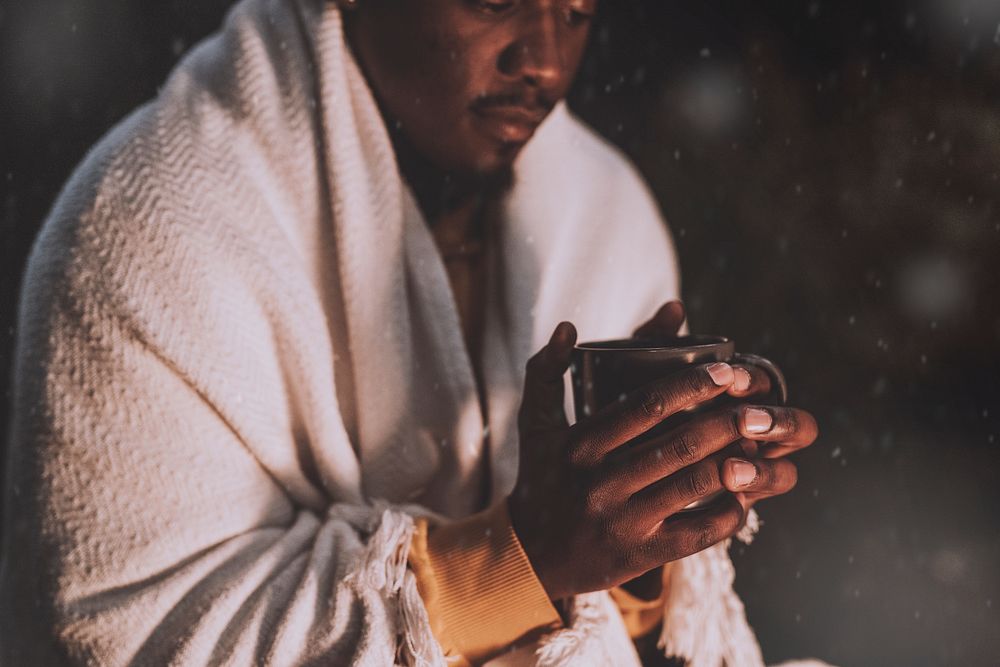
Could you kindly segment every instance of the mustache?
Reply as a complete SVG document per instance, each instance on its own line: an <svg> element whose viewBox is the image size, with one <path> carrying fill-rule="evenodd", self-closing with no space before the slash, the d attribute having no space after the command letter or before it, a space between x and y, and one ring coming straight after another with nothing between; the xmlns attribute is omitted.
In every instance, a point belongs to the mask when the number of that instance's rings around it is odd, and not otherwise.
<svg viewBox="0 0 1000 667"><path fill-rule="evenodd" d="M473 102L472 107L477 110L485 110L497 108L504 108L517 107L531 112L548 114L554 107L556 102L541 93L529 93L525 91L501 91L503 92L481 94Z"/></svg>

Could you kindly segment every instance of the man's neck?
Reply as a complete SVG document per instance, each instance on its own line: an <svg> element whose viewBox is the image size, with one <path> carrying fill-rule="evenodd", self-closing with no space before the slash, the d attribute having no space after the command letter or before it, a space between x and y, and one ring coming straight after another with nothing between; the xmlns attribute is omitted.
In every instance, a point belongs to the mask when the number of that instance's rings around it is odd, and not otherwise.
<svg viewBox="0 0 1000 667"><path fill-rule="evenodd" d="M510 189L513 179L512 170L508 169L495 173L485 174L444 170L430 162L412 148L403 136L394 131L392 138L401 174L410 186L429 225L435 229L443 223L460 231L472 233L476 217L485 205L498 199ZM448 238L454 233L447 233Z"/></svg>

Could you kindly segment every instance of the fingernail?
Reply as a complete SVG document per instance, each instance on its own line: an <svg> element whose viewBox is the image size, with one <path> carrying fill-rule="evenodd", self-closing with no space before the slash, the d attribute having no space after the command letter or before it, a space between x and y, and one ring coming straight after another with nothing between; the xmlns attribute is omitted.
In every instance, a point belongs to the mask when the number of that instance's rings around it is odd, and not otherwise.
<svg viewBox="0 0 1000 667"><path fill-rule="evenodd" d="M713 382L718 386L726 386L732 384L734 377L733 369L728 363L715 363L706 368Z"/></svg>
<svg viewBox="0 0 1000 667"><path fill-rule="evenodd" d="M747 461L739 459L730 459L731 463L734 480L735 485L739 487L746 487L753 483L757 476L757 469L753 464Z"/></svg>
<svg viewBox="0 0 1000 667"><path fill-rule="evenodd" d="M744 410L744 425L747 432L753 434L759 434L764 433L770 430L773 423L773 419L770 413L765 409L751 407Z"/></svg>
<svg viewBox="0 0 1000 667"><path fill-rule="evenodd" d="M734 371L735 378L734 383L734 389L741 392L749 389L751 381L751 376L748 370L738 366Z"/></svg>

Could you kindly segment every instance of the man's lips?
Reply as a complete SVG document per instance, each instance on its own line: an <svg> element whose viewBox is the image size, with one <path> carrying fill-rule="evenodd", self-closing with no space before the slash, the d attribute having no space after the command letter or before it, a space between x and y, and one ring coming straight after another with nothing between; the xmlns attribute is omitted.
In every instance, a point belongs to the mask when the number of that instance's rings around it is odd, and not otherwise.
<svg viewBox="0 0 1000 667"><path fill-rule="evenodd" d="M484 128L492 136L506 143L524 143L528 141L548 114L548 110L541 107L529 107L518 105L481 105L472 107L473 112L483 121Z"/></svg>

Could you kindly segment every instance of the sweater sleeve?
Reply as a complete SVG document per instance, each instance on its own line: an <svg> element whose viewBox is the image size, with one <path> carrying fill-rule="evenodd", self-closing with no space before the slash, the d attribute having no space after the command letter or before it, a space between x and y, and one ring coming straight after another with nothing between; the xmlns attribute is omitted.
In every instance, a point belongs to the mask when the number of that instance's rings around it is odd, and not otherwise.
<svg viewBox="0 0 1000 667"><path fill-rule="evenodd" d="M537 577L510 523L506 502L501 502L486 510L463 519L428 530L428 522L419 519L409 554L409 564L416 573L418 587L428 612L433 631L447 657L463 662L481 663L505 649L533 639L562 627L560 616Z"/></svg>
<svg viewBox="0 0 1000 667"><path fill-rule="evenodd" d="M418 588L426 606L434 634L451 664L464 665L479 663L505 649L562 627L562 620L535 574L511 526L505 503L499 503L490 509L462 520L430 530L427 520L418 518L407 561L416 574ZM653 600L642 600L621 587L610 588L609 593L618 607L630 636L634 639L647 635L662 622L668 590L671 564L663 566L660 594Z"/></svg>
<svg viewBox="0 0 1000 667"><path fill-rule="evenodd" d="M284 409L266 394L275 383L260 379L268 348L246 344L249 319L236 317L235 298L202 309L218 320L215 326L192 321L187 304L193 298L210 298L230 268L220 263L186 264L188 256L164 256L185 265L181 271L148 272L154 256L109 265L107 251L74 245L82 233L67 227L44 231L24 283L16 360L14 413L4 496L5 516L0 576L0 665L391 665L407 654L409 640L439 649L407 631L407 618L420 618L419 596L404 563L414 513L392 511L371 522L368 507L350 497L325 499L297 456L295 423L281 429L272 416ZM212 361L244 368L259 383L205 382ZM194 276L211 286L185 293L168 285L175 275ZM174 353L182 339L199 363ZM248 412L259 426L257 431L236 424ZM345 445L343 470L349 475L353 452ZM102 245L115 251L115 236ZM244 406L235 412L223 401Z"/></svg>

